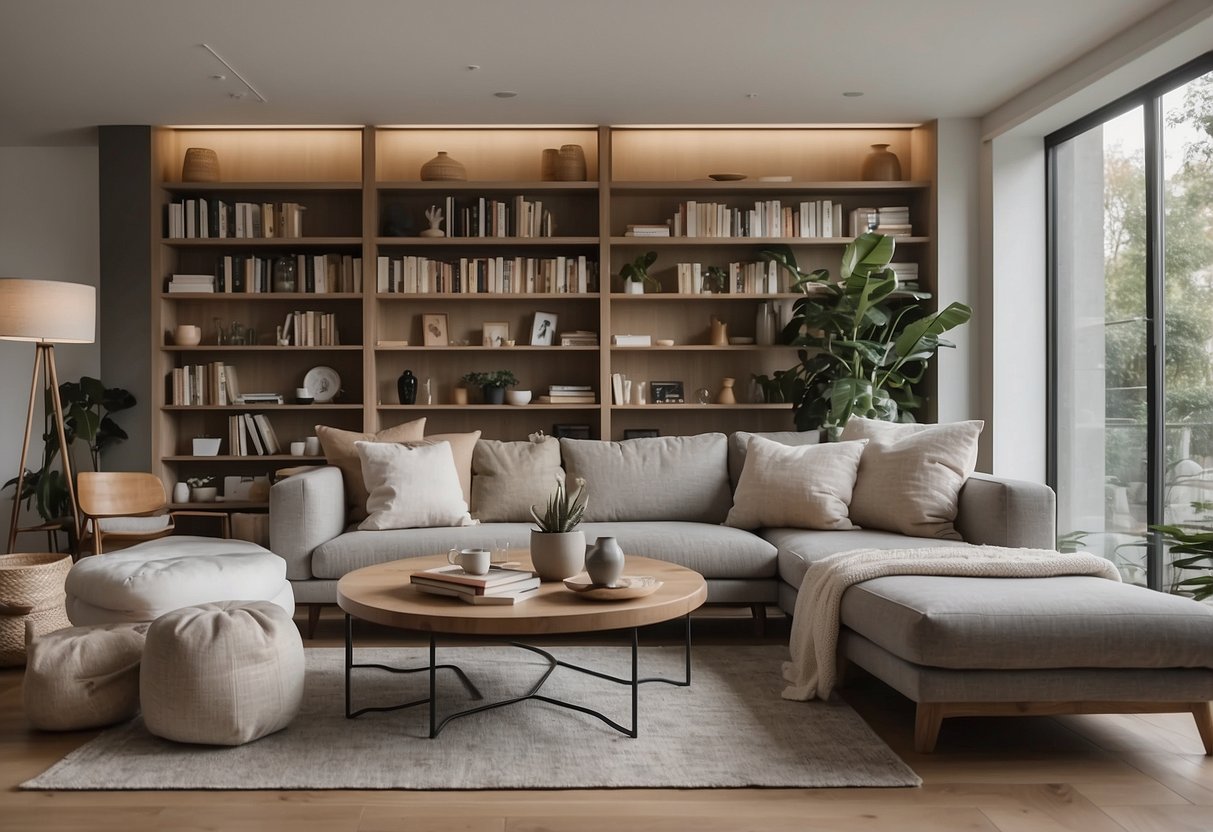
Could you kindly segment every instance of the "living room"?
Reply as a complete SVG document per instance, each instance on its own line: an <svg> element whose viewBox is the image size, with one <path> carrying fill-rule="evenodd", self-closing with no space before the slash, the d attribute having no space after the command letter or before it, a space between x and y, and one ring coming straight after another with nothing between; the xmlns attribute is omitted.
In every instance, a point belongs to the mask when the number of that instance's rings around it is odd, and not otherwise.
<svg viewBox="0 0 1213 832"><path fill-rule="evenodd" d="M698 447L629 489L633 502L610 516L595 480L609 463L577 443L796 431L802 408L778 390L777 373L803 363L784 334L795 315L795 272L777 265L781 247L837 278L851 237L885 228L899 290L930 312L968 308L913 389L924 399L917 422L985 425L971 438L980 477L1057 492L1047 529L966 541L1084 553L1113 562L1123 583L1171 593L1179 580L1152 525L1205 526L1207 378L1208 339L1198 311L1209 272L1207 185L1189 177L1207 150L1213 8L1195 0L1111 0L998 7L943 0L912 4L625 2L286 3L0 2L7 83L0 100L0 276L88 285L96 291L95 336L59 341L58 381L95 378L134 397L113 419L126 436L104 447L102 470L153 472L192 534L240 525L265 539L275 522L261 477L334 457L318 425L373 435L425 419L424 436L472 434L504 446L538 430L559 438L570 483L590 471L591 528L620 527L667 501L690 505L681 484L718 477L739 493L734 444ZM680 747L665 765L670 779L636 782L641 767L619 745L643 741L652 700L684 689L641 685L638 736L586 739L625 760L583 777L573 764L516 778L461 779L457 739L487 714L452 723L417 757L451 777L421 786L358 775L358 760L337 756L354 781L267 780L254 791L191 785L21 787L90 742L99 732L39 733L26 720L20 668L0 671L6 762L1 826L87 828L610 829L626 823L653 829L1201 829L1212 783L1193 712L946 718L933 753L916 748L916 703L868 669L838 691L865 744L869 725L888 779L865 780L828 763L807 779L709 779L682 768L729 769L705 745ZM714 650L787 651L797 599L790 577L766 596L741 574L702 570L708 605L687 619L706 692ZM339 679L344 632L336 578L314 568L350 535L304 492L331 486L306 473L278 539L337 524L329 538L308 542L311 573L282 552L309 661L329 650ZM408 281L410 261L493 260L551 279L545 260L570 278L557 290L470 294ZM0 375L17 393L0 402L0 467L12 475L43 463L39 427L21 465L32 359L28 343L0 339ZM200 223L199 203L275 205L273 242L215 233L169 227L174 210ZM687 234L695 204L714 203L737 230L757 220L748 209L778 202L793 232ZM482 546L512 561L529 537L484 523L479 532L418 538L416 554ZM506 242L466 239L465 211L491 200L503 218L535 210L535 224ZM230 386L237 368L247 406L173 397L173 373L194 367ZM393 631L408 614L367 614L357 645L419 647L405 663L425 665L425 637ZM651 636L675 657L660 675L679 675L683 633L671 606ZM1116 229L1133 253L1120 271L1080 246ZM999 512L973 502L958 509L962 533ZM810 233L809 213L832 203L834 232ZM422 713L361 715L390 732ZM512 709L509 730L549 712L528 702ZM560 716L571 738L611 728ZM45 533L21 532L12 553L44 547ZM762 265L762 291L728 272ZM771 772L772 745L759 745L751 769ZM222 296L237 287L264 286L259 302ZM32 505L17 520L25 528L45 520ZM502 380L507 404L480 398ZM1141 221L1116 226L1113 204ZM678 604L702 604L692 581ZM336 283L317 287L330 256ZM668 592L689 576L662 573ZM502 754L501 769L527 765Z"/></svg>

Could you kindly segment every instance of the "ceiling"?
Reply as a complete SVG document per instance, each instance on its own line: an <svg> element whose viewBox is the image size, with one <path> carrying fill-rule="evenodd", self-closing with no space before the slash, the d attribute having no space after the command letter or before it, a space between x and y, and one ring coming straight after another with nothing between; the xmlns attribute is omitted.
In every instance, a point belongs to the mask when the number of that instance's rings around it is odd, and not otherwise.
<svg viewBox="0 0 1213 832"><path fill-rule="evenodd" d="M0 0L0 146L94 142L96 124L480 124L915 123L938 117L979 116L1167 4L1164 0L633 0L47 0ZM259 100L204 47L205 42L267 99ZM516 91L514 98L495 98L498 91Z"/></svg>

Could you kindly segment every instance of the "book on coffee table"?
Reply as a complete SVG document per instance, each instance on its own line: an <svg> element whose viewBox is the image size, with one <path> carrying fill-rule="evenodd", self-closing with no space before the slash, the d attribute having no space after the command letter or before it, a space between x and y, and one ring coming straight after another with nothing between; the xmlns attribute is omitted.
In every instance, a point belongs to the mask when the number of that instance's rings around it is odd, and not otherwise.
<svg viewBox="0 0 1213 832"><path fill-rule="evenodd" d="M511 584L535 578L533 572L491 565L487 574L478 576L467 573L460 565L449 565L415 572L410 577L412 582L424 581L483 589Z"/></svg>
<svg viewBox="0 0 1213 832"><path fill-rule="evenodd" d="M503 588L498 588L485 594L464 591L465 587L458 587L454 585L425 582L414 582L415 588L424 593L457 598L472 605L514 605L536 595L540 584L539 578L535 578L531 581L515 583Z"/></svg>

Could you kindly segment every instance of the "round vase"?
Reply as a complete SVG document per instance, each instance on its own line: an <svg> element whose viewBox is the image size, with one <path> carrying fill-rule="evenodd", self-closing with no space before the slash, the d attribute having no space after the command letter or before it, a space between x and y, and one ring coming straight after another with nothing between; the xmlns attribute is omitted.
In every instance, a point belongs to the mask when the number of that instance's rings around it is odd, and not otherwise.
<svg viewBox="0 0 1213 832"><path fill-rule="evenodd" d="M179 325L174 329L173 338L174 344L181 346L196 346L200 344L202 335L200 327L195 325Z"/></svg>
<svg viewBox="0 0 1213 832"><path fill-rule="evenodd" d="M451 157L444 151L440 151L435 158L423 164L420 170L420 180L425 181L467 181L467 173L464 165Z"/></svg>
<svg viewBox="0 0 1213 832"><path fill-rule="evenodd" d="M579 574L585 567L586 548L584 532L580 531L557 533L550 533L531 530L530 541L531 560L535 571L542 581L561 581Z"/></svg>
<svg viewBox="0 0 1213 832"><path fill-rule="evenodd" d="M485 385L482 388L483 400L485 404L492 405L499 405L504 404L505 396L505 388L493 386Z"/></svg>
<svg viewBox="0 0 1213 832"><path fill-rule="evenodd" d="M397 380L397 390L399 403L403 405L411 405L416 403L418 380L411 370L406 369Z"/></svg>
<svg viewBox="0 0 1213 832"><path fill-rule="evenodd" d="M887 150L889 144L871 144L872 151L864 159L861 170L861 179L865 181L897 181L901 179L901 167L898 157Z"/></svg>
<svg viewBox="0 0 1213 832"><path fill-rule="evenodd" d="M279 257L273 262L272 291L276 293L291 293L297 291L297 279L296 262L293 257Z"/></svg>
<svg viewBox="0 0 1213 832"><path fill-rule="evenodd" d="M736 404L735 392L734 391L735 379L727 377L722 379L722 386L720 391L717 396L716 403L728 405Z"/></svg>
<svg viewBox="0 0 1213 832"><path fill-rule="evenodd" d="M173 492L173 501L179 504L189 502L190 490L188 483L184 482L178 482L174 485Z"/></svg>
<svg viewBox="0 0 1213 832"><path fill-rule="evenodd" d="M614 537L598 537L594 546L588 549L585 556L585 567L592 584L611 587L617 584L623 572L625 560L623 551Z"/></svg>
<svg viewBox="0 0 1213 832"><path fill-rule="evenodd" d="M194 147L185 151L181 178L183 182L218 182L220 177L219 163L217 153L213 149Z"/></svg>
<svg viewBox="0 0 1213 832"><path fill-rule="evenodd" d="M569 144L561 146L555 164L554 172L556 181L585 181L587 177L587 170L584 152L580 145Z"/></svg>

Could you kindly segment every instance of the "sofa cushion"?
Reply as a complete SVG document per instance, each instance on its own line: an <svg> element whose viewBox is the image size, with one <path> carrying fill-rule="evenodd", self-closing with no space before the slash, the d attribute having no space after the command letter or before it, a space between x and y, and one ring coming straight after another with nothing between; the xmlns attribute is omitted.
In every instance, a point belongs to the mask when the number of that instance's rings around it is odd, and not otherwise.
<svg viewBox="0 0 1213 832"><path fill-rule="evenodd" d="M471 513L482 522L525 522L531 520L530 507L545 505L557 483L564 482L564 472L561 466L559 441L553 437L546 437L537 442L527 441L506 442L493 440L481 440L476 445L472 461L473 475Z"/></svg>
<svg viewBox="0 0 1213 832"><path fill-rule="evenodd" d="M588 501L585 517L587 522L676 520L718 524L724 521L731 506L731 494L727 469L727 440L724 434L712 433L699 435L634 439L625 442L561 439L561 451L567 474L571 479L586 478Z"/></svg>
<svg viewBox="0 0 1213 832"><path fill-rule="evenodd" d="M734 494L734 503L726 521L727 525L744 529L767 527L789 527L834 530L850 530L854 527L848 518L848 508L861 455L866 441L843 442L795 447L785 445L754 435L750 440L745 466Z"/></svg>
<svg viewBox="0 0 1213 832"><path fill-rule="evenodd" d="M1096 577L1070 576L1033 579L888 576L855 585L842 596L841 623L890 652L916 664L953 669L1130 668L1213 667L1213 609L1188 599Z"/></svg>
<svg viewBox="0 0 1213 832"><path fill-rule="evenodd" d="M367 503L368 517L358 525L361 530L401 529L436 526L460 526L471 524L467 504L463 497L450 444L446 441L402 444L358 441L355 445L362 463L363 477L369 493Z"/></svg>
<svg viewBox="0 0 1213 832"><path fill-rule="evenodd" d="M909 537L895 533L876 530L858 529L843 532L811 530L791 528L767 528L758 533L778 549L778 568L780 579L799 590L810 564L829 555L857 549L870 548L894 549L933 546L967 545L960 541L930 540Z"/></svg>
<svg viewBox="0 0 1213 832"><path fill-rule="evenodd" d="M666 521L662 522L601 522L580 524L589 545L599 537L616 537L625 554L633 554L665 561L689 568L709 579L718 578L748 579L771 578L776 575L777 555L774 547L756 535L737 529L700 523Z"/></svg>
<svg viewBox="0 0 1213 832"><path fill-rule="evenodd" d="M490 549L508 543L511 549L526 549L529 545L529 531L535 524L511 523L486 523L461 527L443 527L374 531L349 531L318 546L312 554L312 574L318 579L338 579L354 569L406 558L447 553L451 547L463 548L478 547Z"/></svg>
<svg viewBox="0 0 1213 832"><path fill-rule="evenodd" d="M356 441L393 442L418 441L423 439L425 419L421 418L374 433L353 432L320 425L314 426L327 462L341 469L348 517L351 522L358 522L367 516L366 503L368 492L363 482L361 463L355 447Z"/></svg>
<svg viewBox="0 0 1213 832"><path fill-rule="evenodd" d="M818 444L820 436L819 431L796 431L756 432L738 431L728 435L728 469L731 484L735 490L742 474L746 458L750 437L758 436L784 445L795 446Z"/></svg>
<svg viewBox="0 0 1213 832"><path fill-rule="evenodd" d="M426 435L425 440L431 442L446 442L450 444L463 496L464 501L470 505L471 499L473 453L482 432L477 430L466 433L451 433Z"/></svg>
<svg viewBox="0 0 1213 832"><path fill-rule="evenodd" d="M852 417L842 432L842 440L870 439L861 460L850 509L851 521L862 527L899 532L917 537L960 540L961 536L952 525L957 515L959 491L975 468L978 449L978 439L984 423L978 420L938 425L892 423Z"/></svg>

